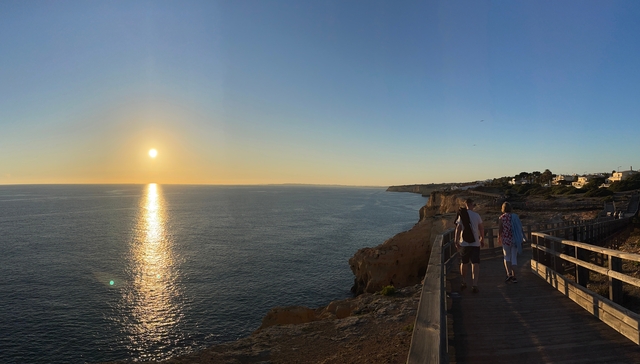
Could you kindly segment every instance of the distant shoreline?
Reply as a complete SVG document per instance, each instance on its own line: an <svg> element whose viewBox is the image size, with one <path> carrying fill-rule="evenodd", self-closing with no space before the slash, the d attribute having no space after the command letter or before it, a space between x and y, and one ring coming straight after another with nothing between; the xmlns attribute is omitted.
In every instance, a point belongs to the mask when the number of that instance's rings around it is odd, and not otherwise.
<svg viewBox="0 0 640 364"><path fill-rule="evenodd" d="M405 185L401 185L389 186L386 191L391 192L404 192L417 193L421 194L426 197L427 197L434 191L447 189L456 184L452 183L443 183L439 184L421 184Z"/></svg>

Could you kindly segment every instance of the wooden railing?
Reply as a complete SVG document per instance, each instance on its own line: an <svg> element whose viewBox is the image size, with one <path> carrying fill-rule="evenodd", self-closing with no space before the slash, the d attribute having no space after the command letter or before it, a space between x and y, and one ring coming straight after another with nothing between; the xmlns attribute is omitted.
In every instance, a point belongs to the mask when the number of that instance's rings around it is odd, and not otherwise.
<svg viewBox="0 0 640 364"><path fill-rule="evenodd" d="M446 290L445 277L446 273L450 268L453 257L457 254L453 241L454 230L450 229L437 236L433 242L417 313L407 363L435 363L440 364L449 362L447 351Z"/></svg>
<svg viewBox="0 0 640 364"><path fill-rule="evenodd" d="M593 222L596 220L577 220L575 221L565 221L557 223L548 223L523 226L524 235L528 243L531 241L532 232L535 231L541 232L550 231L558 229L571 228L588 224ZM484 238L486 244L485 249L481 249L481 257L486 259L502 255L502 246L498 242L498 228L486 228Z"/></svg>
<svg viewBox="0 0 640 364"><path fill-rule="evenodd" d="M544 233L536 232L532 233L532 256L531 267L532 271L598 318L640 346L640 315L621 306L623 297L622 282L640 288L640 279L627 275L622 271L623 261L640 263L640 255L627 253L594 245L611 237L630 222L628 218L554 230ZM603 297L587 288L590 272L598 273L608 278L608 298ZM595 261L590 258L595 254L601 258ZM600 264L593 264L600 260Z"/></svg>
<svg viewBox="0 0 640 364"><path fill-rule="evenodd" d="M446 298L446 273L451 269L453 259L457 254L453 241L454 230L450 229L437 236L433 242L415 322L409 354L407 360L407 364L428 363L435 364L448 363L447 345ZM528 243L535 239L532 247L545 246L540 244L539 236L546 236L556 239L554 236L545 234L568 234L588 240L601 239L613 232L608 229L596 224L605 224L593 221L574 221L550 224L527 225L523 227ZM481 257L485 258L501 255L502 247L497 244L497 228L487 228L485 234L486 248L481 250ZM608 219L607 223L616 228L628 223L627 219L618 220Z"/></svg>

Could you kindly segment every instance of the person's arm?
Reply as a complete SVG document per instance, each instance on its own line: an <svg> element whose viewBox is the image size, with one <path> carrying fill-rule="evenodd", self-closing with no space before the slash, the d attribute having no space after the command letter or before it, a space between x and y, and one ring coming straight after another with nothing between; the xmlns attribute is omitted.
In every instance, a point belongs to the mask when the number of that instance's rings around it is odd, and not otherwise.
<svg viewBox="0 0 640 364"><path fill-rule="evenodd" d="M481 222L478 226L479 231L480 235L480 241L481 247L484 247L484 228L482 223Z"/></svg>
<svg viewBox="0 0 640 364"><path fill-rule="evenodd" d="M498 243L502 245L501 239L503 228L503 223L502 219L499 218L498 223Z"/></svg>
<svg viewBox="0 0 640 364"><path fill-rule="evenodd" d="M458 248L460 247L461 237L462 228L461 228L460 224L457 224L455 229L454 236L454 241L456 248Z"/></svg>

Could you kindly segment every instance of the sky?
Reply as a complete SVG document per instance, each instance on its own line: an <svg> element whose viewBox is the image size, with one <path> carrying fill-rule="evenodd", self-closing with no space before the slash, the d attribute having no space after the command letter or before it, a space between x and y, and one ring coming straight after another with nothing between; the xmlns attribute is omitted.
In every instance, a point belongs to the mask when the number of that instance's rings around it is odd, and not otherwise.
<svg viewBox="0 0 640 364"><path fill-rule="evenodd" d="M474 181L548 169L557 174L579 174L640 168L639 118L640 105L640 1L453 1L281 1L277 0L191 1L33 1L5 0L0 2L0 184L81 183L275 184L293 183L380 186ZM147 154L152 147L159 152L155 159Z"/></svg>

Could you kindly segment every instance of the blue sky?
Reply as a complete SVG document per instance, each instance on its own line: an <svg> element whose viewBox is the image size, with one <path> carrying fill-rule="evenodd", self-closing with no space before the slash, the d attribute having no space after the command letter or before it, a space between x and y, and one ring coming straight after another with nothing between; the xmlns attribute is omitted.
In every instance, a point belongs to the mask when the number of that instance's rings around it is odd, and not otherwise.
<svg viewBox="0 0 640 364"><path fill-rule="evenodd" d="M603 172L640 165L637 137L640 91L640 3L629 1L266 1L2 1L0 10L0 184L31 183L200 183L223 184L297 183L360 185L381 185L470 181L549 169L555 173ZM157 148L158 158L148 158L148 149Z"/></svg>

